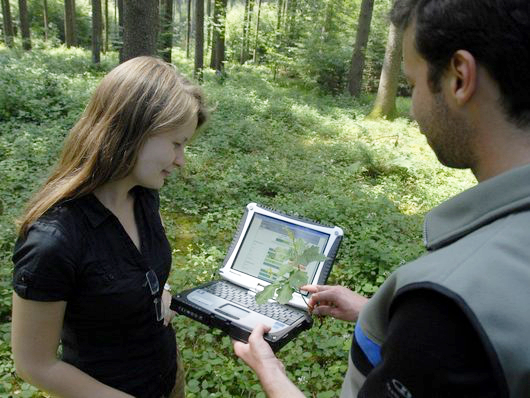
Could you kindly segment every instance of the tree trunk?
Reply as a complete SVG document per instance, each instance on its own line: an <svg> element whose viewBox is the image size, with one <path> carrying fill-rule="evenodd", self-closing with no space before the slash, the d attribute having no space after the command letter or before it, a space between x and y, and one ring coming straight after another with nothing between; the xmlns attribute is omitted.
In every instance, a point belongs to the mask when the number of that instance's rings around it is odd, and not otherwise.
<svg viewBox="0 0 530 398"><path fill-rule="evenodd" d="M162 17L162 25L160 47L160 52L162 57L166 62L171 63L173 40L173 0L164 0L163 5L164 7Z"/></svg>
<svg viewBox="0 0 530 398"><path fill-rule="evenodd" d="M366 49L368 41L372 16L373 12L374 0L362 0L361 9L359 16L357 33L352 58L351 67L348 78L348 88L351 95L356 97L360 94L366 54Z"/></svg>
<svg viewBox="0 0 530 398"><path fill-rule="evenodd" d="M48 7L47 0L43 0L43 9L44 29L44 41L47 41L48 39Z"/></svg>
<svg viewBox="0 0 530 398"><path fill-rule="evenodd" d="M207 20L206 26L207 32L206 45L206 49L207 51L211 43L211 36L212 26L211 11L212 7L211 6L211 0L206 0L206 6L207 6L206 10Z"/></svg>
<svg viewBox="0 0 530 398"><path fill-rule="evenodd" d="M117 32L118 30L119 52L119 59L121 60L123 56L123 46L124 18L123 19L124 12L124 6L123 1L125 0L115 0L118 10L118 27Z"/></svg>
<svg viewBox="0 0 530 398"><path fill-rule="evenodd" d="M244 63L246 59L245 49L246 45L247 33L248 29L248 25L247 20L248 22L249 8L249 4L250 0L245 0L244 19L243 18L242 33L241 49L240 54L240 64Z"/></svg>
<svg viewBox="0 0 530 398"><path fill-rule="evenodd" d="M65 43L68 49L69 48L76 45L75 20L75 0L64 0L65 8L65 16L64 20L65 26Z"/></svg>
<svg viewBox="0 0 530 398"><path fill-rule="evenodd" d="M123 5L123 21L124 25L123 36L123 46L120 61L121 63L138 56L146 55L155 56L157 52L157 41L159 29L159 4L158 0L124 0Z"/></svg>
<svg viewBox="0 0 530 398"><path fill-rule="evenodd" d="M382 118L393 119L396 115L396 108L395 101L397 92L402 56L402 43L403 31L391 24L389 30L383 66L376 99L372 110L369 117L374 118Z"/></svg>
<svg viewBox="0 0 530 398"><path fill-rule="evenodd" d="M187 16L186 45L186 58L190 58L190 52L191 32L191 1L193 0L188 0L187 7Z"/></svg>
<svg viewBox="0 0 530 398"><path fill-rule="evenodd" d="M92 8L92 62L96 64L100 63L101 42L102 34L102 21L101 4L101 0L91 0Z"/></svg>
<svg viewBox="0 0 530 398"><path fill-rule="evenodd" d="M103 52L105 55L109 48L109 19L108 4L108 0L105 0L105 10L104 25L105 39L103 48Z"/></svg>
<svg viewBox="0 0 530 398"><path fill-rule="evenodd" d="M222 73L224 67L225 47L225 28L226 12L227 0L215 0L214 11L214 25L212 49L212 57L210 66L219 73Z"/></svg>
<svg viewBox="0 0 530 398"><path fill-rule="evenodd" d="M27 51L31 49L31 45L30 26L28 16L28 12L26 0L19 0L19 13L21 33L22 39L23 49Z"/></svg>
<svg viewBox="0 0 530 398"><path fill-rule="evenodd" d="M277 11L277 22L276 29L277 33L280 31L282 18L283 0L278 0Z"/></svg>
<svg viewBox="0 0 530 398"><path fill-rule="evenodd" d="M243 63L248 59L249 55L250 41L252 21L253 18L255 1L253 0L249 0L249 9L248 9L246 32L244 40L244 58Z"/></svg>
<svg viewBox="0 0 530 398"><path fill-rule="evenodd" d="M9 0L1 0L2 4L3 25L4 29L4 36L5 42L7 47L12 48L14 45L14 32L11 15Z"/></svg>
<svg viewBox="0 0 530 398"><path fill-rule="evenodd" d="M216 60L215 62L216 53L215 49L218 38L218 33L219 15L220 11L218 6L219 0L213 0L213 6L212 29L212 36L211 51L210 68L215 70L215 66Z"/></svg>
<svg viewBox="0 0 530 398"><path fill-rule="evenodd" d="M296 18L297 0L291 0L288 5L287 14L287 26L289 37L289 41L292 43L294 36L296 20Z"/></svg>
<svg viewBox="0 0 530 398"><path fill-rule="evenodd" d="M194 76L198 81L202 81L202 72L204 64L203 56L204 52L204 0L196 0L195 7L195 59Z"/></svg>
<svg viewBox="0 0 530 398"><path fill-rule="evenodd" d="M255 40L253 54L253 62L256 63L257 59L257 51L258 45L259 29L260 19L261 5L261 1L263 0L258 0L258 10L256 24L255 36Z"/></svg>

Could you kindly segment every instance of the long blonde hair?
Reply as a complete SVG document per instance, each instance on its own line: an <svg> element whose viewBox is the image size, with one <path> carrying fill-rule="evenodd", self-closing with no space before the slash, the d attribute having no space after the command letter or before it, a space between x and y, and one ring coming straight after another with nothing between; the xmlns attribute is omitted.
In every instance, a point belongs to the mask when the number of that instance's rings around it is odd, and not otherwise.
<svg viewBox="0 0 530 398"><path fill-rule="evenodd" d="M200 88L192 84L177 72L174 67L156 58L143 56L132 59L114 68L98 85L80 119L71 130L65 141L59 161L49 178L29 202L25 213L18 222L20 236L24 236L30 225L56 204L64 200L84 196L106 182L118 180L128 175L136 163L139 150L149 136L159 131L180 126L189 121L196 114L198 118L198 127L206 121L207 113Z"/></svg>

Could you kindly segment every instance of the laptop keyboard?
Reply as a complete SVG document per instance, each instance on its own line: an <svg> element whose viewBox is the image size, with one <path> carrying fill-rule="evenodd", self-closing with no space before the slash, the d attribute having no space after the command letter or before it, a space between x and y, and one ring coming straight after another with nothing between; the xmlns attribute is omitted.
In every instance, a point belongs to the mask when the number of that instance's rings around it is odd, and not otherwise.
<svg viewBox="0 0 530 398"><path fill-rule="evenodd" d="M225 282L220 281L203 288L214 295L235 303L239 304L244 307L268 317L279 321L288 325L290 325L303 316L303 312L287 307L287 306L276 303L257 304L253 295L247 293L247 290Z"/></svg>

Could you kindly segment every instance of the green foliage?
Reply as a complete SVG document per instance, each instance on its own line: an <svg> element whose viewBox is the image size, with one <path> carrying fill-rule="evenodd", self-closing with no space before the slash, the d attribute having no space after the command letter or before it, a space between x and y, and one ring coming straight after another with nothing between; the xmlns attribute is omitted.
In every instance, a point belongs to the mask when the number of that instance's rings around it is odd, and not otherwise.
<svg viewBox="0 0 530 398"><path fill-rule="evenodd" d="M274 297L275 293L277 294L276 300L281 304L286 304L293 298L293 293L298 292L301 286L308 283L307 267L310 263L324 261L327 257L321 254L317 246L308 244L302 239L296 238L294 233L291 229L285 228L289 238L288 247L284 248L280 247L275 250L273 260L279 264L279 268L277 272L271 274L272 283L256 294L256 303L263 304Z"/></svg>
<svg viewBox="0 0 530 398"><path fill-rule="evenodd" d="M263 3L260 18L260 29L258 37L258 62L269 66L278 74L295 78L309 88L317 87L325 93L340 94L345 90L351 62L361 0L329 0L321 1L297 0L296 9L291 16L293 22L285 21L278 32L277 27L277 2ZM388 13L391 0L375 1L368 46L366 50L366 63L363 81L365 90L374 94L377 90L383 62L388 29ZM237 4L229 10L227 17L227 60L238 63L242 45L244 5ZM250 37L252 51L255 38L254 26L256 15L253 15Z"/></svg>
<svg viewBox="0 0 530 398"><path fill-rule="evenodd" d="M173 250L174 266L170 281L178 291L215 278L246 204L256 202L286 212L342 227L345 235L328 283L342 284L367 295L372 294L394 268L421 254L421 222L425 212L444 199L470 185L473 181L468 173L450 170L439 165L412 121L407 119L408 99L398 99L398 110L402 117L393 122L364 120L372 100L369 95L356 100L340 94L333 97L298 88L291 80L273 76L269 67L227 65L227 76L221 81L210 71L204 73L204 89L216 109L208 126L187 150L187 164L181 175L170 177L161 191L161 211ZM9 346L9 327L11 307L11 254L16 237L13 221L21 212L29 196L42 182L57 158L64 136L80 114L90 93L105 71L117 61L115 55L104 59L101 69L92 68L88 51L59 49L44 51L37 49L26 55L0 49L0 82L12 94L0 100L0 396L40 397L44 395L15 377ZM187 373L188 397L264 397L257 378L233 353L230 340L219 332L180 316L173 321ZM321 397L337 396L347 364L347 355L351 340L352 324L327 319L321 328L314 326L278 353L289 376L308 396ZM192 65L176 50L177 67L190 77Z"/></svg>
<svg viewBox="0 0 530 398"><path fill-rule="evenodd" d="M254 47L256 50L256 62L272 69L275 76L287 76L300 82L308 88L317 88L325 93L337 95L343 93L346 87L358 22L361 0L299 0L289 3L290 7L294 4L296 8L288 10L288 15L283 15L278 30L278 1L261 2L259 32L256 36L257 2L251 15L252 21L248 34L248 53L245 62L252 63ZM363 81L364 92L376 93L383 61L388 28L388 11L392 0L380 0L375 2L368 45L366 49L366 60ZM33 48L55 48L64 42L64 0L48 0L48 14L49 24L48 41L44 42L43 5L42 0L28 0L28 12L31 25ZM226 20L226 58L228 62L239 63L243 41L244 2L229 2ZM91 49L91 4L89 0L77 0L76 5L76 31L77 45L86 49ZM186 7L180 4L181 12L174 16L173 36L175 45L185 48L186 29ZM121 45L117 17L117 6L111 2L109 6L108 30L111 49L118 49ZM18 2L11 1L13 20L17 24ZM399 93L405 94L409 91L402 77ZM205 60L209 60L211 43L205 43ZM210 18L206 14L205 37L211 24ZM20 37L15 39L16 47L21 48Z"/></svg>

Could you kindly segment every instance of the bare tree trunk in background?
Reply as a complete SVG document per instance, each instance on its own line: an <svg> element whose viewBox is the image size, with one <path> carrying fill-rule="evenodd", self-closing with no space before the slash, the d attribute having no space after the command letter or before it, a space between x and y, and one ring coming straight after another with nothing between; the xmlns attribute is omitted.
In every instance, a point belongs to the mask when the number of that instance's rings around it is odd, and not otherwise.
<svg viewBox="0 0 530 398"><path fill-rule="evenodd" d="M204 50L208 50L209 47L210 49L211 39L212 26L211 11L212 11L211 2L213 0L206 0L206 7L207 22L206 26L207 32L206 45L206 49Z"/></svg>
<svg viewBox="0 0 530 398"><path fill-rule="evenodd" d="M76 46L75 20L75 0L64 0L65 8L65 16L64 20L65 26L65 43L68 49L72 46Z"/></svg>
<svg viewBox="0 0 530 398"><path fill-rule="evenodd" d="M120 61L122 63L134 57L145 55L156 56L157 50L157 41L159 29L159 4L158 0L124 0L123 19L124 24L123 39L123 46Z"/></svg>
<svg viewBox="0 0 530 398"><path fill-rule="evenodd" d="M19 0L19 13L21 33L22 39L23 49L27 51L31 50L32 46L31 47L31 42L30 25L28 17L28 12L26 0Z"/></svg>
<svg viewBox="0 0 530 398"><path fill-rule="evenodd" d="M257 50L258 46L259 28L260 20L261 4L262 0L258 0L258 10L256 23L255 38L253 54L253 62L256 63L257 59Z"/></svg>
<svg viewBox="0 0 530 398"><path fill-rule="evenodd" d="M240 64L244 63L246 59L245 49L246 45L245 44L247 38L248 26L248 22L247 24L249 12L249 4L250 0L245 0L244 19L243 18L242 35L241 45L240 58Z"/></svg>
<svg viewBox="0 0 530 398"><path fill-rule="evenodd" d="M9 0L1 0L2 6L3 23L4 31L4 39L7 47L12 48L14 45L14 31L13 27L10 7Z"/></svg>
<svg viewBox="0 0 530 398"><path fill-rule="evenodd" d="M48 39L48 7L47 0L43 0L43 9L44 29L44 41L47 41Z"/></svg>
<svg viewBox="0 0 530 398"><path fill-rule="evenodd" d="M196 0L195 7L195 55L194 76L198 81L202 81L202 75L204 63L204 0Z"/></svg>
<svg viewBox="0 0 530 398"><path fill-rule="evenodd" d="M162 24L160 46L160 52L163 58L166 62L171 63L172 52L173 42L173 0L163 0L163 5Z"/></svg>
<svg viewBox="0 0 530 398"><path fill-rule="evenodd" d="M212 49L211 67L216 70L217 73L222 73L224 68L225 52L225 30L226 12L227 0L215 0L214 13L214 25Z"/></svg>
<svg viewBox="0 0 530 398"><path fill-rule="evenodd" d="M123 40L124 24L123 20L124 10L124 6L123 1L125 0L115 0L118 10L118 27L117 32L118 30L119 52L119 59L122 59L123 47Z"/></svg>
<svg viewBox="0 0 530 398"><path fill-rule="evenodd" d="M102 34L102 21L101 4L101 0L91 0L92 8L92 62L96 64L100 63L101 42Z"/></svg>
<svg viewBox="0 0 530 398"><path fill-rule="evenodd" d="M277 20L276 31L279 32L281 25L282 18L283 0L278 0L277 11Z"/></svg>
<svg viewBox="0 0 530 398"><path fill-rule="evenodd" d="M244 59L243 64L247 59L248 61L251 36L251 31L252 21L254 13L255 0L249 0L249 8L248 10L246 32L244 40Z"/></svg>
<svg viewBox="0 0 530 398"><path fill-rule="evenodd" d="M286 23L286 27L289 39L290 44L292 44L293 40L296 22L297 0L291 0L288 5L288 7L286 10L286 16L287 20Z"/></svg>
<svg viewBox="0 0 530 398"><path fill-rule="evenodd" d="M391 24L389 30L385 53L384 63L379 84L377 96L372 110L369 117L374 118L382 118L393 119L396 115L396 106L395 101L397 93L402 55L402 43L403 31Z"/></svg>
<svg viewBox="0 0 530 398"><path fill-rule="evenodd" d="M72 46L76 46L75 18L75 0L64 0L65 8L65 16L64 20L65 26L65 43L68 49Z"/></svg>
<svg viewBox="0 0 530 398"><path fill-rule="evenodd" d="M186 47L186 58L190 58L190 51L191 31L191 1L193 0L188 0L187 7L187 26Z"/></svg>
<svg viewBox="0 0 530 398"><path fill-rule="evenodd" d="M108 51L109 45L109 21L108 4L108 0L105 0L105 9L104 26L105 36L105 40L103 48L103 52L104 54Z"/></svg>
<svg viewBox="0 0 530 398"><path fill-rule="evenodd" d="M361 6L358 22L358 27L356 35L356 39L352 57L351 67L348 78L348 89L351 95L356 97L360 94L366 54L366 49L369 36L374 4L374 0L363 0Z"/></svg>

